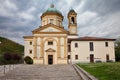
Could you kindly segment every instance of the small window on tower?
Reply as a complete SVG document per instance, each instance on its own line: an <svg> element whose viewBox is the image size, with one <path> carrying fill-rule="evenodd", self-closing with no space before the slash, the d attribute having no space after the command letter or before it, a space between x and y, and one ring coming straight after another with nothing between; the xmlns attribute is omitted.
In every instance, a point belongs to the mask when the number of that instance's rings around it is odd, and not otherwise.
<svg viewBox="0 0 120 80"><path fill-rule="evenodd" d="M53 45L53 41L48 41L48 45Z"/></svg>
<svg viewBox="0 0 120 80"><path fill-rule="evenodd" d="M74 17L72 17L71 20L72 24L76 23L75 22Z"/></svg>

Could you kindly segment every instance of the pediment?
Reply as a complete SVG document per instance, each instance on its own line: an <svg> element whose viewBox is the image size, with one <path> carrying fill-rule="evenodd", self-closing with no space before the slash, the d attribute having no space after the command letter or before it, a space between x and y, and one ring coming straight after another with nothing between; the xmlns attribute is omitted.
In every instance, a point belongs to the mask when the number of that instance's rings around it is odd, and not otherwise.
<svg viewBox="0 0 120 80"><path fill-rule="evenodd" d="M69 32L67 31L62 27L57 26L53 24L48 24L44 26L42 26L32 31L34 33L32 34L37 33L63 33L67 34Z"/></svg>
<svg viewBox="0 0 120 80"><path fill-rule="evenodd" d="M51 48L50 48L45 51L47 52L55 52L57 51Z"/></svg>
<svg viewBox="0 0 120 80"><path fill-rule="evenodd" d="M48 27L40 31L41 32L63 32L61 30L57 29L53 28L55 27L49 26L51 27Z"/></svg>

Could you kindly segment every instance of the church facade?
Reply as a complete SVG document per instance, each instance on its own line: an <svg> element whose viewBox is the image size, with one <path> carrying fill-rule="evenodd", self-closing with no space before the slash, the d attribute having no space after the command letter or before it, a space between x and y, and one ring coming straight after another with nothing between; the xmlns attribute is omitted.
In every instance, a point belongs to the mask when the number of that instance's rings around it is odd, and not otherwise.
<svg viewBox="0 0 120 80"><path fill-rule="evenodd" d="M82 62L91 62L100 61L105 62L109 60L115 61L114 47L114 43L115 39L98 38L94 37L80 37L79 39L77 32L77 22L76 17L77 19L77 14L72 8L69 12L67 18L68 16L68 30L65 30L62 24L64 18L61 12L54 7L54 5L51 5L41 16L41 26L40 26L36 29L32 31L33 36L25 36L23 37L25 42L24 56L28 56L32 58L34 62L34 64L64 64Z"/></svg>

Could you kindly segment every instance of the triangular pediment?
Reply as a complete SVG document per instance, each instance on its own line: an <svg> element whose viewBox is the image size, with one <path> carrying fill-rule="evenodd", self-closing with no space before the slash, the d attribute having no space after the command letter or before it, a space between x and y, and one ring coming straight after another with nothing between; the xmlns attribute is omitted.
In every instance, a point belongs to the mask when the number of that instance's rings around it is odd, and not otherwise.
<svg viewBox="0 0 120 80"><path fill-rule="evenodd" d="M53 24L48 24L44 26L42 26L32 31L34 33L63 33L67 34L69 32L67 31L62 27L57 26Z"/></svg>
<svg viewBox="0 0 120 80"><path fill-rule="evenodd" d="M50 48L45 51L47 52L55 52L57 51L51 48Z"/></svg>
<svg viewBox="0 0 120 80"><path fill-rule="evenodd" d="M49 27L48 27L40 31L41 32L62 32L62 31L51 26Z"/></svg>

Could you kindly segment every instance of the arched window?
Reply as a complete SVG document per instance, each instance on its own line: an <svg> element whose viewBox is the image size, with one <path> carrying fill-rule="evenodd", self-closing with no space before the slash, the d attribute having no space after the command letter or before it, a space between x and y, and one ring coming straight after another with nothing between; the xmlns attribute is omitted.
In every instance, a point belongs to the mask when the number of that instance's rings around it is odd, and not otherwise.
<svg viewBox="0 0 120 80"><path fill-rule="evenodd" d="M71 18L71 23L74 24L75 22L74 17Z"/></svg>

